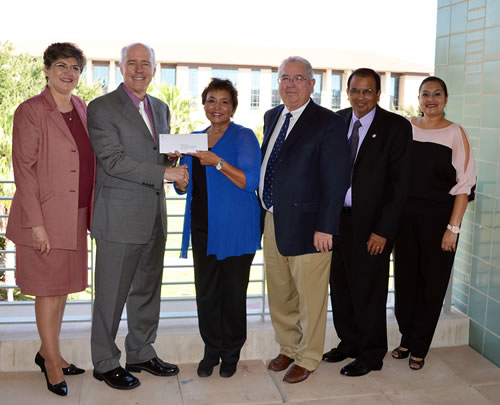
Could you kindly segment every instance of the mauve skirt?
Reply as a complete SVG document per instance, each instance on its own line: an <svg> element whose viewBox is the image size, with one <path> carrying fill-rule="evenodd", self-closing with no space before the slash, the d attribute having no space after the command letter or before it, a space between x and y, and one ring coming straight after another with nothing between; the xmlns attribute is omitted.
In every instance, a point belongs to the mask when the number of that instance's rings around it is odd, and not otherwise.
<svg viewBox="0 0 500 405"><path fill-rule="evenodd" d="M32 247L16 245L16 282L23 294L35 296L60 296L84 290L88 285L88 257L87 236L88 208L78 208L77 238L77 250L52 249L48 255L41 256Z"/></svg>

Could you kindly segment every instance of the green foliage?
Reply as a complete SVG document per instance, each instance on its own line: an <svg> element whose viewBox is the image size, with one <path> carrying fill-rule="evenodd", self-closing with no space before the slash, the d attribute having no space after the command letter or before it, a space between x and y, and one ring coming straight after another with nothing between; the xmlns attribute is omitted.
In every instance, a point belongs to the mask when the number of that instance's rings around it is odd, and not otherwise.
<svg viewBox="0 0 500 405"><path fill-rule="evenodd" d="M200 121L193 121L190 117L193 110L193 98L186 97L179 88L173 86L163 85L157 85L150 88L150 94L167 103L170 109L171 117L170 119L171 133L178 133L185 134L190 133L203 123Z"/></svg>
<svg viewBox="0 0 500 405"><path fill-rule="evenodd" d="M46 82L43 71L43 61L41 57L33 57L25 54L17 55L13 54L14 48L9 42L0 43L0 179L5 179L12 178L11 167L11 138L14 113L18 105L27 99L39 93L44 89ZM87 102L102 94L102 89L98 84L94 86L90 86L83 80L76 89L76 93ZM6 190L0 186L0 194L5 195Z"/></svg>
<svg viewBox="0 0 500 405"><path fill-rule="evenodd" d="M74 94L84 100L86 104L87 104L94 99L104 94L103 88L100 83L95 83L94 85L90 85L84 80L80 79L79 83L76 88Z"/></svg>
<svg viewBox="0 0 500 405"><path fill-rule="evenodd" d="M263 125L259 125L261 126L257 126L254 130L254 132L258 140L260 145L262 145L263 139Z"/></svg>
<svg viewBox="0 0 500 405"><path fill-rule="evenodd" d="M420 107L415 108L415 106L413 105L408 105L406 106L400 106L398 110L394 109L394 107L390 108L392 109L390 110L406 118L419 116L421 113Z"/></svg>

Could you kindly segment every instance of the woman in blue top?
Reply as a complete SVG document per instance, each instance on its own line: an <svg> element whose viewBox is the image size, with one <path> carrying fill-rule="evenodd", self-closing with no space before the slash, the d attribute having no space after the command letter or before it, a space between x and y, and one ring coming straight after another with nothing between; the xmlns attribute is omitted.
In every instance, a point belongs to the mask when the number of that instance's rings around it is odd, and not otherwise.
<svg viewBox="0 0 500 405"><path fill-rule="evenodd" d="M208 150L187 155L181 159L181 164L187 163L191 180L186 191L176 187L178 192L187 192L181 257L187 257L190 234L192 242L196 295L200 334L205 344L204 356L196 371L201 378L211 376L214 367L222 360L219 374L223 377L231 377L236 371L241 349L246 339L246 292L249 280L250 269L256 250L260 248L260 209L256 195L259 179L261 157L259 145L253 131L230 121L237 107L237 91L230 81L214 78L202 93L202 103L211 126L200 132L208 133Z"/></svg>

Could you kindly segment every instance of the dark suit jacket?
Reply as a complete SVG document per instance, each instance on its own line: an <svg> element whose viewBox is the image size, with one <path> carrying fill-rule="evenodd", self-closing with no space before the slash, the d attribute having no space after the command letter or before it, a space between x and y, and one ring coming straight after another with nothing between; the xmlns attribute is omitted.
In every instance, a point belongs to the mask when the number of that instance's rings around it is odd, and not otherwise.
<svg viewBox="0 0 500 405"><path fill-rule="evenodd" d="M94 202L94 214L91 229L92 237L113 242L143 244L150 240L159 206L165 235L167 231L165 197L163 183L163 177L167 161L166 155L160 154L159 149L138 110L121 85L118 89L94 100L88 105L88 125L91 142L97 156L97 178ZM169 123L170 113L167 105L160 100L147 95L152 111L157 140L160 133L170 133Z"/></svg>
<svg viewBox="0 0 500 405"><path fill-rule="evenodd" d="M366 242L371 232L393 240L397 228L400 215L407 196L410 168L412 131L410 122L403 117L385 110L377 106L374 119L359 150L354 166L352 178L353 226L360 240ZM348 127L352 117L352 108L337 111L344 119Z"/></svg>
<svg viewBox="0 0 500 405"><path fill-rule="evenodd" d="M310 101L286 139L279 154L275 167L273 187L273 206L276 242L281 254L287 256L301 255L316 252L313 242L314 231L318 231L335 235L338 233L338 222L346 191L349 184L349 152L346 137L346 127L341 117L332 111L322 107ZM262 157L264 157L271 136L284 106L280 105L266 112L264 119L264 139L262 149Z"/></svg>

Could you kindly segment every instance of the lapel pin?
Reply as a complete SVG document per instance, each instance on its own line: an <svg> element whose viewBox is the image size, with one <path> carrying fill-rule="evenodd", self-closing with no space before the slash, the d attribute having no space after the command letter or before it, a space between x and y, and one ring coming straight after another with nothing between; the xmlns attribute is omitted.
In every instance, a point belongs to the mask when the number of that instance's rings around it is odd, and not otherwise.
<svg viewBox="0 0 500 405"><path fill-rule="evenodd" d="M372 137L373 138L375 139L377 135L375 134L373 134Z"/></svg>

